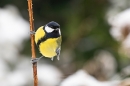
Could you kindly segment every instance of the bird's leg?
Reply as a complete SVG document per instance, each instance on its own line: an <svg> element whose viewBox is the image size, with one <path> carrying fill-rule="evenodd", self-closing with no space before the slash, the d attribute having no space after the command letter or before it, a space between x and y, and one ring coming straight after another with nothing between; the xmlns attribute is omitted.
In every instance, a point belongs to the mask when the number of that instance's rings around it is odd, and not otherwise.
<svg viewBox="0 0 130 86"><path fill-rule="evenodd" d="M58 54L57 56L57 60L59 60L60 59Z"/></svg>
<svg viewBox="0 0 130 86"><path fill-rule="evenodd" d="M33 64L39 61L43 56L42 56L38 58L31 59L31 63Z"/></svg>
<svg viewBox="0 0 130 86"><path fill-rule="evenodd" d="M34 35L35 33L35 31L30 31L30 34Z"/></svg>
<svg viewBox="0 0 130 86"><path fill-rule="evenodd" d="M59 58L60 54L60 52L61 48L59 48L56 50L57 56L57 60L61 59Z"/></svg>
<svg viewBox="0 0 130 86"><path fill-rule="evenodd" d="M51 59L53 62L54 57L52 57Z"/></svg>

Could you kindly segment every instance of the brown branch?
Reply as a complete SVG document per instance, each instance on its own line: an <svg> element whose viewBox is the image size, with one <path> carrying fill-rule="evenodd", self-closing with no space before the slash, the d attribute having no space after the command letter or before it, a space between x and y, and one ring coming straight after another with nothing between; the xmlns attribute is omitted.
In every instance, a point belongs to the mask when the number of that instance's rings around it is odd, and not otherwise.
<svg viewBox="0 0 130 86"><path fill-rule="evenodd" d="M28 8L29 14L30 28L30 32L34 31L34 26L33 19L34 21L33 16L32 3L32 0L28 0ZM38 86L38 82L37 71L37 63L33 63L33 72L34 82L34 86ZM32 55L32 59L35 59L36 58L35 49L34 39L34 35L32 34L30 34L31 40L31 49Z"/></svg>

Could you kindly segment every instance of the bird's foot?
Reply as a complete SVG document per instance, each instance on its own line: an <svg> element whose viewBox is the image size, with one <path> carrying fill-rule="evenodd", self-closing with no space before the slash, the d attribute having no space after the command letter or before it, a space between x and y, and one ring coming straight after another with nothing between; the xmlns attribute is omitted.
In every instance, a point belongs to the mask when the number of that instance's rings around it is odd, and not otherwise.
<svg viewBox="0 0 130 86"><path fill-rule="evenodd" d="M33 64L38 62L40 59L38 58L33 58L35 59L31 59L31 63Z"/></svg>
<svg viewBox="0 0 130 86"><path fill-rule="evenodd" d="M38 62L43 56L42 56L38 58L31 59L31 63L33 64Z"/></svg>
<svg viewBox="0 0 130 86"><path fill-rule="evenodd" d="M30 31L30 34L34 35L35 33L35 31Z"/></svg>
<svg viewBox="0 0 130 86"><path fill-rule="evenodd" d="M54 57L52 57L51 59L53 62Z"/></svg>
<svg viewBox="0 0 130 86"><path fill-rule="evenodd" d="M59 55L57 56L57 60L60 60Z"/></svg>

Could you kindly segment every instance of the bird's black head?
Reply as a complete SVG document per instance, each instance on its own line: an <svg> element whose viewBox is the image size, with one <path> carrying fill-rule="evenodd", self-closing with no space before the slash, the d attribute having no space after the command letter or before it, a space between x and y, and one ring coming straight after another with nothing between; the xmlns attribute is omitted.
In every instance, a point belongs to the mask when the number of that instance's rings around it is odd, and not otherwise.
<svg viewBox="0 0 130 86"><path fill-rule="evenodd" d="M51 28L54 29L60 28L60 25L56 22L52 21L47 24L46 25Z"/></svg>
<svg viewBox="0 0 130 86"><path fill-rule="evenodd" d="M53 21L50 22L46 24L44 29L47 33L51 33L60 34L60 25L57 23Z"/></svg>

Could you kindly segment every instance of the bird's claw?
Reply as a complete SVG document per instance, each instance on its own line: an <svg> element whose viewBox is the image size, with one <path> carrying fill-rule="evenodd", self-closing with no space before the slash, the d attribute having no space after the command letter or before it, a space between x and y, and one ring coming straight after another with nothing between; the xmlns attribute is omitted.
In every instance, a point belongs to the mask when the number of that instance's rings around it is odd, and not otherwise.
<svg viewBox="0 0 130 86"><path fill-rule="evenodd" d="M30 31L30 34L34 35L35 33L35 31Z"/></svg>
<svg viewBox="0 0 130 86"><path fill-rule="evenodd" d="M31 59L31 63L33 64L38 62L39 60L39 58L33 58L35 59Z"/></svg>
<svg viewBox="0 0 130 86"><path fill-rule="evenodd" d="M52 56L51 60L53 61L54 56L53 58Z"/></svg>

